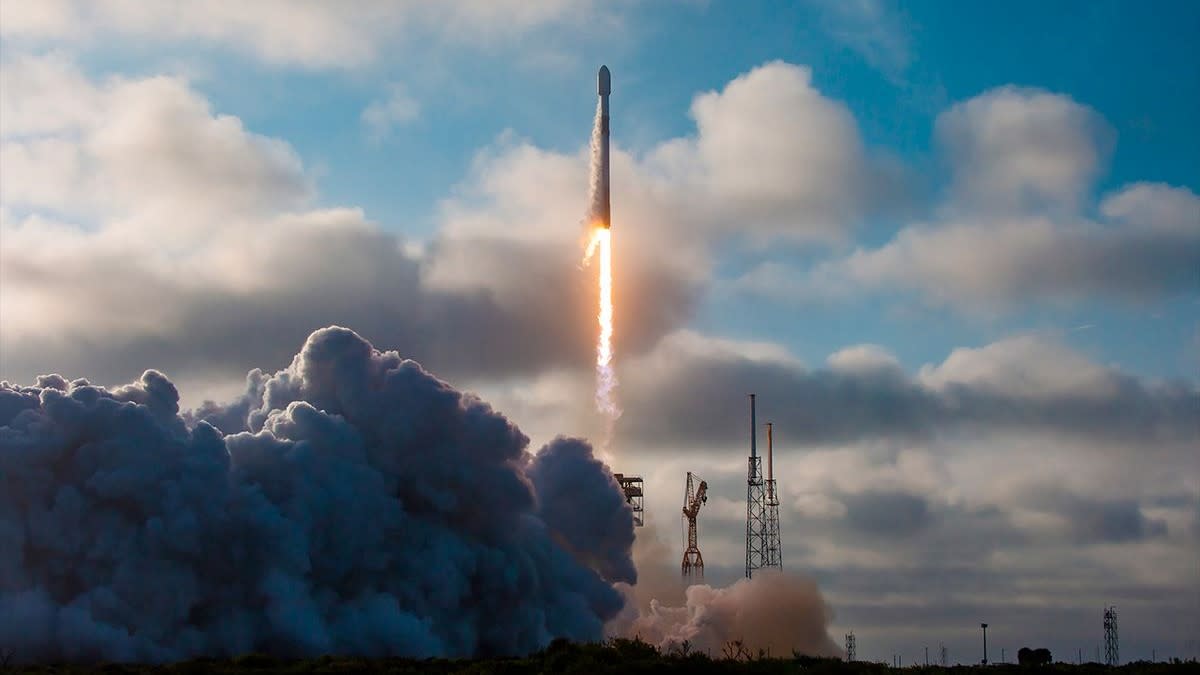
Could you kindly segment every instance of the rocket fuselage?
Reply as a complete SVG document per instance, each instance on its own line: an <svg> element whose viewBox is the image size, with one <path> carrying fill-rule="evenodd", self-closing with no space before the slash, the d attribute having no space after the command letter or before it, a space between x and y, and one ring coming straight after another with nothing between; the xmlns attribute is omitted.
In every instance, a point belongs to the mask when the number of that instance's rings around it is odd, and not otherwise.
<svg viewBox="0 0 1200 675"><path fill-rule="evenodd" d="M599 200L600 211L597 215L601 225L605 228L611 228L610 180L609 127L609 97L611 93L611 75L607 66L601 66L598 75L598 93L600 98L601 118L599 155L600 169Z"/></svg>

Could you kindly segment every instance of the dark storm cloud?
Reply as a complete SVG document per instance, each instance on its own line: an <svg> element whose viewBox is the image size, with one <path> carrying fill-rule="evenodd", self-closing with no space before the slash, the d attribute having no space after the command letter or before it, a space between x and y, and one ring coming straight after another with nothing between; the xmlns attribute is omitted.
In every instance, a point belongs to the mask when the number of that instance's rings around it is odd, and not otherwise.
<svg viewBox="0 0 1200 675"><path fill-rule="evenodd" d="M247 396L229 408L212 405L198 415L246 431L225 436L208 423L181 418L175 386L161 373L149 370L134 384L112 390L50 376L31 387L0 386L0 538L13 544L0 547L0 642L24 660L161 660L262 651L290 655L344 652L371 655L462 655L528 652L557 637L596 640L624 602L610 580L631 578L632 516L608 470L582 441L557 439L532 460L523 433L482 401L460 393L394 352L381 353L349 329L327 328L312 334L286 371L250 377ZM603 523L603 546L564 537L565 528Z"/></svg>
<svg viewBox="0 0 1200 675"><path fill-rule="evenodd" d="M747 392L757 392L759 420L774 420L779 441L784 444L835 444L866 440L928 440L934 437L985 431L1043 431L1110 440L1136 440L1150 445L1176 443L1196 438L1195 410L1200 409L1200 391L1185 383L1151 384L1116 371L1103 370L1101 386L1052 391L1016 390L1001 380L967 379L929 384L894 367L808 369L794 362L775 358L752 358L733 350L706 350L678 344L663 344L648 368L628 368L624 376L625 407L645 413L623 418L618 430L627 438L653 446L685 445L713 449L746 442ZM1020 368L1035 369L1042 367L1033 357ZM999 363L998 373L1008 378L1009 364Z"/></svg>

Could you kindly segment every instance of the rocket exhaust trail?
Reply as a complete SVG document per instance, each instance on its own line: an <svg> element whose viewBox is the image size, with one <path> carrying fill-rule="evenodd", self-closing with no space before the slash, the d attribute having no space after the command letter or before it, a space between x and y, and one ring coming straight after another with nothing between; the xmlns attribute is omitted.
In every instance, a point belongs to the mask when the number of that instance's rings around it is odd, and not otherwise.
<svg viewBox="0 0 1200 675"><path fill-rule="evenodd" d="M599 304L598 319L599 331L596 353L597 382L595 395L597 408L605 418L607 424L605 446L612 431L612 425L621 413L616 398L617 377L613 365L613 301L609 154L609 110L608 99L611 92L610 73L606 66L602 66L598 75L598 89L599 99L592 137L591 186L589 221L591 232L585 256L585 263L598 253L599 259Z"/></svg>

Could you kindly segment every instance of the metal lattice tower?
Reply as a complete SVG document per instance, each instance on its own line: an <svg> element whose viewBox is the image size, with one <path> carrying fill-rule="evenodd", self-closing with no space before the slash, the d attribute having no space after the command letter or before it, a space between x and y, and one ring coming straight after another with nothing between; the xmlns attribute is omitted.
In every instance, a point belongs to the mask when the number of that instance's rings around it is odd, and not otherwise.
<svg viewBox="0 0 1200 675"><path fill-rule="evenodd" d="M940 664L943 668L948 666L948 652L946 647L943 643L940 646Z"/></svg>
<svg viewBox="0 0 1200 675"><path fill-rule="evenodd" d="M1104 631L1105 663L1109 666L1119 666L1119 639L1117 618L1115 608L1111 606L1104 609Z"/></svg>
<svg viewBox="0 0 1200 675"><path fill-rule="evenodd" d="M632 511L634 521L634 525L639 527L644 525L643 510L643 502L644 498L643 487L643 479L638 476L626 476L620 473L615 473L614 476L621 488Z"/></svg>
<svg viewBox="0 0 1200 675"><path fill-rule="evenodd" d="M779 518L779 502L775 479L773 477L773 423L767 423L768 446L767 465L767 478L765 482L766 494L766 501L764 519L764 554L763 567L770 567L782 569L782 561Z"/></svg>
<svg viewBox="0 0 1200 675"><path fill-rule="evenodd" d="M697 516L701 505L707 502L707 483L688 471L682 513L687 522L687 547L684 552L681 567L683 579L687 585L702 582L704 577L704 561L697 544Z"/></svg>
<svg viewBox="0 0 1200 675"><path fill-rule="evenodd" d="M755 394L750 394L751 429L750 446L750 455L748 459L745 569L745 577L751 578L754 570L760 569L765 566L766 558L765 552L766 536L766 493L762 473L761 458L756 455L756 429Z"/></svg>
<svg viewBox="0 0 1200 675"><path fill-rule="evenodd" d="M852 630L845 635L845 640L846 662L848 663L857 661L856 650L856 637Z"/></svg>

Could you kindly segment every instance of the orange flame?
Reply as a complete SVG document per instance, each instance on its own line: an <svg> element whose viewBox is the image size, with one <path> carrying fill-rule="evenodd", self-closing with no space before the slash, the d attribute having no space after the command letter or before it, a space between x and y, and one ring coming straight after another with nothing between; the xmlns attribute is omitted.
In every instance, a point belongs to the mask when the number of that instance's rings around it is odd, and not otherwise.
<svg viewBox="0 0 1200 675"><path fill-rule="evenodd" d="M599 257L599 303L598 322L600 330L597 343L596 356L597 387L596 392L596 406L606 416L610 434L612 423L622 414L615 397L617 379L612 363L613 359L613 298L611 230L602 224L595 224L584 256L587 264L598 251Z"/></svg>

